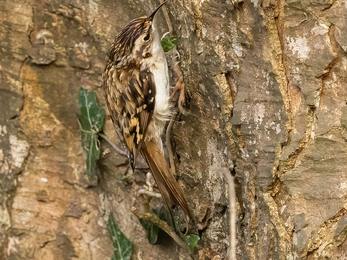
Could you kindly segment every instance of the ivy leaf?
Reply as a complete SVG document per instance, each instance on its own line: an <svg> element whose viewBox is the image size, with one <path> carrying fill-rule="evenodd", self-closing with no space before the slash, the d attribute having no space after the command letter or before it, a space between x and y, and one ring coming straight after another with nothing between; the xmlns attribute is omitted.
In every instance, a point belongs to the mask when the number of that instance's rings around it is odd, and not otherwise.
<svg viewBox="0 0 347 260"><path fill-rule="evenodd" d="M180 224L180 220L179 216L173 216L173 226L172 226L175 230L176 232L180 232L180 228L179 230Z"/></svg>
<svg viewBox="0 0 347 260"><path fill-rule="evenodd" d="M108 227L111 240L113 244L114 252L114 256L113 254L112 260L130 260L132 252L132 244L120 230L119 230L114 218L113 213L110 213L108 223Z"/></svg>
<svg viewBox="0 0 347 260"><path fill-rule="evenodd" d="M193 251L197 244L200 239L201 238L197 235L193 234L189 234L184 237L185 242L187 243L190 250Z"/></svg>
<svg viewBox="0 0 347 260"><path fill-rule="evenodd" d="M163 206L159 209L152 209L153 213L154 213L162 220L166 222L172 227L176 226L177 228L179 225L179 218L178 216L174 216L172 220L170 213L168 211L165 206ZM148 231L148 240L150 244L156 244L158 237L159 231L162 230L150 221L140 219L140 222L143 227ZM193 252L200 238L198 235L192 234L186 235L186 236L181 233L181 235L182 239L186 242L190 250ZM173 220L174 222L176 224L173 224Z"/></svg>
<svg viewBox="0 0 347 260"><path fill-rule="evenodd" d="M153 245L156 244L158 237L158 235L160 228L154 224L150 221L140 219L140 222L143 227L147 230L147 236L149 243ZM156 209L151 210L160 218L158 214L160 210Z"/></svg>
<svg viewBox="0 0 347 260"><path fill-rule="evenodd" d="M153 245L156 244L158 237L159 229L160 231L159 227L152 223L152 222L144 220L140 220L141 225L147 230L147 236L149 243Z"/></svg>
<svg viewBox="0 0 347 260"><path fill-rule="evenodd" d="M159 210L160 211L156 211L159 213L155 213L158 215L159 219L163 220L163 221L167 222L170 227L174 228L173 221L170 213L167 209L166 206L162 206Z"/></svg>
<svg viewBox="0 0 347 260"><path fill-rule="evenodd" d="M176 37L173 36L168 39L164 38L163 40L162 38L161 44L164 51L165 52L167 52L174 48L177 44L178 40L177 37Z"/></svg>
<svg viewBox="0 0 347 260"><path fill-rule="evenodd" d="M179 231L181 235L181 236L188 246L190 250L191 251L193 252L197 244L200 239L201 238L197 235L193 234L184 235ZM178 216L174 216L173 218L175 225L175 227L179 227L180 225L180 218Z"/></svg>
<svg viewBox="0 0 347 260"><path fill-rule="evenodd" d="M151 245L152 243L152 245L157 243L158 237L159 232L161 229L150 221L148 221L140 219L140 222L143 227L147 230L148 234L148 240ZM170 213L168 211L165 206L163 206L159 209L152 209L153 213L157 215L159 218L160 219L166 222L170 225L173 226Z"/></svg>
<svg viewBox="0 0 347 260"><path fill-rule="evenodd" d="M81 105L81 114L79 115L77 114L81 127L82 142L82 146L86 156L87 172L88 176L90 180L94 179L95 173L96 162L100 156L100 151L99 147L98 134L102 129L104 121L105 111L104 109L100 109L97 104L96 95L94 92L89 92L82 88L81 88L79 92L79 101Z"/></svg>

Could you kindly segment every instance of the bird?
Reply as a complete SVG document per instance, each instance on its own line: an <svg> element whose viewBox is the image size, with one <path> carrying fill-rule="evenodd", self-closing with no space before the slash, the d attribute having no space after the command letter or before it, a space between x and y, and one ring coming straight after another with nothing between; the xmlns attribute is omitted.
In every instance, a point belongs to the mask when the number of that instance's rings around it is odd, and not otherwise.
<svg viewBox="0 0 347 260"><path fill-rule="evenodd" d="M166 124L175 113L174 106L170 100L168 67L165 55L161 45L158 28L154 22L157 13L166 2L160 5L148 16L143 16L130 21L116 37L109 50L108 57L103 76L103 86L107 107L115 129L119 137L127 146L130 166L134 169L139 152L147 162L161 194L164 202L172 215L172 208L179 205L191 220L192 216L181 188L178 184L165 159L164 155L162 137Z"/></svg>

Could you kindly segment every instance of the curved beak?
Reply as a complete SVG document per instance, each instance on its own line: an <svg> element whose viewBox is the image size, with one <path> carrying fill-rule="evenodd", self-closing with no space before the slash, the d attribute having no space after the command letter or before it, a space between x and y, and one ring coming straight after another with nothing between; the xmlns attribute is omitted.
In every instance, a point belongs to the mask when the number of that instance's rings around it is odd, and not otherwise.
<svg viewBox="0 0 347 260"><path fill-rule="evenodd" d="M164 2L158 6L155 10L148 18L149 21L153 21L154 18L156 14L160 9L163 5L167 3L167 1Z"/></svg>

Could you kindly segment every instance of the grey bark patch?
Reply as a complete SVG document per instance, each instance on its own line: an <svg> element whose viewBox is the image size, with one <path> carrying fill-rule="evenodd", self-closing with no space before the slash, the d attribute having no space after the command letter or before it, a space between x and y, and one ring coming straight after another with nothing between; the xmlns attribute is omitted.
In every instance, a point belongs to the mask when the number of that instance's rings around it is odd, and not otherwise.
<svg viewBox="0 0 347 260"><path fill-rule="evenodd" d="M74 47L74 48L69 50L68 52L69 58L69 64L73 67L75 67L83 69L89 69L90 65L90 61L87 56L87 55L84 51L84 50L78 47Z"/></svg>
<svg viewBox="0 0 347 260"><path fill-rule="evenodd" d="M296 232L297 231L299 231L307 225L307 223L305 219L305 213L300 213L302 214L299 214L294 217L294 223Z"/></svg>
<svg viewBox="0 0 347 260"><path fill-rule="evenodd" d="M62 250L62 254L63 260L70 260L77 256L73 245L70 239L64 234L58 234L57 237L56 241L58 248L60 248Z"/></svg>
<svg viewBox="0 0 347 260"><path fill-rule="evenodd" d="M32 58L32 63L34 63L40 65L47 65L54 61L56 56L55 54L54 45L55 44L49 43L48 44L40 45L35 45L32 50L31 49L30 55Z"/></svg>
<svg viewBox="0 0 347 260"><path fill-rule="evenodd" d="M344 106L341 110L341 116L340 121L342 126L347 130L347 105L345 108Z"/></svg>
<svg viewBox="0 0 347 260"><path fill-rule="evenodd" d="M334 236L336 236L340 235L341 232L347 228L347 216L341 216L338 221L338 223L335 231Z"/></svg>

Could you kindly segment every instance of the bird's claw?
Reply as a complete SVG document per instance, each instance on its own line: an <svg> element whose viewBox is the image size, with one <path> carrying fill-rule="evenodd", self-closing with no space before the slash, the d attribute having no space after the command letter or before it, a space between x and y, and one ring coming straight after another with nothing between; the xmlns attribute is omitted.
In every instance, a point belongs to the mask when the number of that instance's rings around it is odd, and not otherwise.
<svg viewBox="0 0 347 260"><path fill-rule="evenodd" d="M155 186L155 181L151 173L149 171L146 175L146 184L148 187L148 191L151 191L152 193L153 189L154 184Z"/></svg>
<svg viewBox="0 0 347 260"><path fill-rule="evenodd" d="M170 97L170 100L178 105L179 110L182 114L186 115L187 113L186 109L185 109L187 106L185 89L183 79L179 79Z"/></svg>
<svg viewBox="0 0 347 260"><path fill-rule="evenodd" d="M169 32L164 33L162 37L161 36L161 41L169 34L171 34L171 31L167 31Z"/></svg>
<svg viewBox="0 0 347 260"><path fill-rule="evenodd" d="M150 197L162 198L161 194L153 191L153 186L155 185L155 181L151 173L149 171L146 175L146 184L143 189L141 189L137 192L140 194L146 195Z"/></svg>

